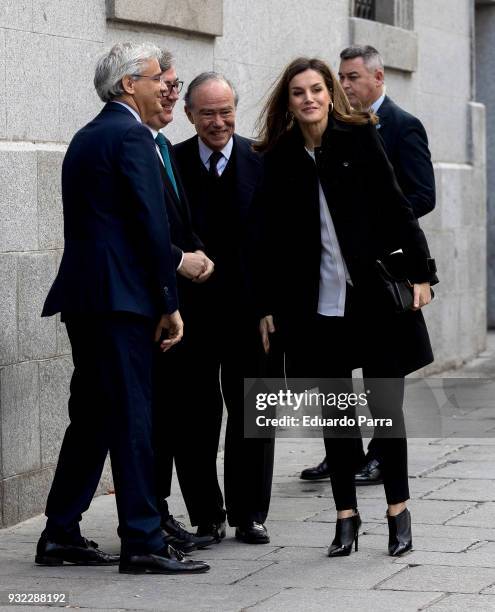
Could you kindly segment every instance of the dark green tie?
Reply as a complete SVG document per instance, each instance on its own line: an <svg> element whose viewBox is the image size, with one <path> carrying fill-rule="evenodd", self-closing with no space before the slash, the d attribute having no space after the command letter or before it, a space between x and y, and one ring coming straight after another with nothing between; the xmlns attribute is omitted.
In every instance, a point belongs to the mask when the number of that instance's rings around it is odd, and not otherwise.
<svg viewBox="0 0 495 612"><path fill-rule="evenodd" d="M173 171L166 139L163 134L159 132L156 137L155 141L159 148L164 164L165 169L168 176L173 186L178 198L179 198L178 188Z"/></svg>

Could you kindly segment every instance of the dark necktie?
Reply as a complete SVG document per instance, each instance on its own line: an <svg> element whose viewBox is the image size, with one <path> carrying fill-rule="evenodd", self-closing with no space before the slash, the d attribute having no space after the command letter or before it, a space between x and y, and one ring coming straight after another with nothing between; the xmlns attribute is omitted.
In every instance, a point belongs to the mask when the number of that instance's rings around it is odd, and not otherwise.
<svg viewBox="0 0 495 612"><path fill-rule="evenodd" d="M173 186L178 198L179 198L178 188L173 171L166 139L163 134L159 132L154 140L159 148L164 164L165 169L168 176Z"/></svg>
<svg viewBox="0 0 495 612"><path fill-rule="evenodd" d="M223 156L221 152L217 151L213 151L209 159L210 164L209 168L209 172L210 176L216 177L220 177L217 167L218 163Z"/></svg>

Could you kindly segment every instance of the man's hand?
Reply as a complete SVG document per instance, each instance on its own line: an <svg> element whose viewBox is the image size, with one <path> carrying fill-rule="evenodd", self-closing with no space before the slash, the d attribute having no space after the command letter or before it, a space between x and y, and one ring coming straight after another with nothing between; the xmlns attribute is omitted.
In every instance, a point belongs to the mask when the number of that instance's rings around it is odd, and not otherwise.
<svg viewBox="0 0 495 612"><path fill-rule="evenodd" d="M201 251L193 252L184 252L183 260L177 272L186 278L195 282L204 282L210 276L213 271L214 265L212 261Z"/></svg>
<svg viewBox="0 0 495 612"><path fill-rule="evenodd" d="M418 310L431 302L431 295L430 282L425 282L427 283L415 284L413 286L413 303L412 310Z"/></svg>
<svg viewBox="0 0 495 612"><path fill-rule="evenodd" d="M259 325L259 329L261 336L264 351L267 355L270 349L270 345L269 334L270 334L275 332L275 328L272 315L267 315L261 319Z"/></svg>
<svg viewBox="0 0 495 612"><path fill-rule="evenodd" d="M204 282L210 277L214 270L214 264L212 260L208 258L204 252L200 250L194 252L203 256L205 261L204 264L204 271L197 277L193 279L193 282L200 283Z"/></svg>
<svg viewBox="0 0 495 612"><path fill-rule="evenodd" d="M204 271L206 263L205 262L205 256L197 253L188 252L184 252L183 259L181 264L177 271L180 274L186 278L191 280L196 278Z"/></svg>
<svg viewBox="0 0 495 612"><path fill-rule="evenodd" d="M167 337L160 342L160 350L164 352L170 349L173 345L178 343L181 339L183 335L183 322L180 314L178 310L168 315L162 315L155 332L155 342L159 342L163 332L167 331Z"/></svg>

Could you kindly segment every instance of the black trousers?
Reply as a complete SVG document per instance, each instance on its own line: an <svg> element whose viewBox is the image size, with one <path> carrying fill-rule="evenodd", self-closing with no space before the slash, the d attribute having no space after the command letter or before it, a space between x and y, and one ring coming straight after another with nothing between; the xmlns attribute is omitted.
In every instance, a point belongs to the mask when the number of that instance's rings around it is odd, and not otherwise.
<svg viewBox="0 0 495 612"><path fill-rule="evenodd" d="M257 326L253 321L224 319L216 325L206 316L185 318L185 332L183 341L168 353L155 355L154 399L154 432L158 499L162 514L169 513L166 498L170 495L173 461L192 525L223 521L227 515L231 527L252 520L263 523L266 519L270 503L274 454L274 439L249 439L244 437L244 378L270 374L262 348ZM224 402L228 413L225 443L224 466L225 512L223 495L218 481L217 460Z"/></svg>
<svg viewBox="0 0 495 612"><path fill-rule="evenodd" d="M154 324L151 319L128 313L111 313L104 315L67 318L65 322L71 344L74 367L70 388L69 411L70 422L64 437L54 478L46 506L47 523L46 532L51 539L61 543L78 543L81 538L79 523L82 514L89 506L98 484L106 457L110 453L119 521L118 532L121 538L123 554L132 554L156 551L163 546L154 487L154 464L151 440L151 380Z"/></svg>
<svg viewBox="0 0 495 612"><path fill-rule="evenodd" d="M287 376L293 378L307 378L313 381L320 379L339 379L332 383L322 383L324 392L336 393L352 391L352 370L355 363L362 362L365 388L371 391L367 398L372 418L391 418L394 423L393 438L386 426L375 428L375 447L381 458L385 493L388 505L409 499L407 460L407 446L402 409L404 393L404 379L394 362L393 355L389 355L377 345L375 352L369 347L362 351L361 344L365 336L363 329L368 323L352 289L348 289L345 317L327 317L316 314L302 326L306 333L296 338L297 334L292 335L293 343L287 343ZM362 464L363 454L360 432L357 427L334 428L324 431L326 452L334 498L337 510L356 508L357 504L354 476ZM331 418L341 417L342 413L337 410L326 410L324 416ZM347 414L351 419L355 413L351 409Z"/></svg>
<svg viewBox="0 0 495 612"><path fill-rule="evenodd" d="M364 448L361 441L361 452L363 459L362 463L365 464L370 461L374 459L381 463L382 461L380 450L380 446L374 437L369 441L366 453L364 452Z"/></svg>

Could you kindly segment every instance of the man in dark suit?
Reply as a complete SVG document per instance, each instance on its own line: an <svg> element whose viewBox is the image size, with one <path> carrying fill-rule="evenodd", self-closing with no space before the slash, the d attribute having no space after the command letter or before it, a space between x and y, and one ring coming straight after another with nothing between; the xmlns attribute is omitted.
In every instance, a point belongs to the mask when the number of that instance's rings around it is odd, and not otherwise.
<svg viewBox="0 0 495 612"><path fill-rule="evenodd" d="M151 440L151 378L154 341L160 341L160 350L167 350L182 338L182 322L177 306L176 284L165 205L164 190L154 144L149 129L141 124L162 110L160 99L164 89L159 62L161 51L153 45L117 44L97 62L94 82L99 97L107 103L99 115L75 135L67 150L62 169L65 247L60 269L44 305L43 317L61 312L70 339L74 364L69 403L70 424L66 431L46 508L47 524L38 543L35 562L42 565L102 565L119 563L119 556L106 554L80 535L79 522L95 492L108 450L111 458L121 539L120 573L166 573L203 572L210 568L205 564L187 561L164 541L155 499L154 464Z"/></svg>
<svg viewBox="0 0 495 612"><path fill-rule="evenodd" d="M426 132L420 120L397 105L385 94L384 71L383 61L379 53L373 46L349 46L341 52L339 74L340 82L351 104L356 108L373 111L379 118L377 128L382 139L386 153L394 169L399 185L410 204L417 219L435 208L435 181ZM369 444L367 454L362 453L362 468L356 475L356 485L378 484L382 482L380 466L380 458L376 452L376 446L374 438ZM319 465L302 470L300 478L307 480L317 480L329 477L329 467L325 458Z"/></svg>
<svg viewBox="0 0 495 612"><path fill-rule="evenodd" d="M215 266L215 274L204 284L190 283L182 304L188 335L181 349L182 364L177 360L177 380L181 382L182 435L178 435L174 456L178 477L192 524L198 526L197 535L213 535L218 541L225 536L225 517L236 530L236 538L248 543L266 543L270 539L264 524L269 508L273 465L273 440L245 439L243 427L243 378L257 376L263 355L257 328L257 318L251 303L252 290L247 261L247 223L254 194L262 172L261 158L252 151L250 141L235 134L236 95L230 83L218 73L204 73L193 79L185 96L185 110L198 135L175 146L176 157L191 208L193 224ZM218 481L216 464L224 401L228 412L225 448L225 511ZM215 329L216 340L213 344L209 337L210 329Z"/></svg>
<svg viewBox="0 0 495 612"><path fill-rule="evenodd" d="M152 116L147 123L156 144L161 174L167 197L166 202L170 231L172 254L177 274L177 285L180 303L187 303L187 287L192 282L202 283L208 279L213 271L214 265L204 252L204 245L193 230L187 196L180 177L172 145L160 130L164 128L173 121L173 113L183 82L178 79L171 54L164 50L160 59L160 67L162 71L162 81L167 85L161 99L162 112ZM212 536L197 536L187 531L182 524L176 520L169 510L167 499L170 495L173 469L173 450L178 432L174 415L177 406L180 406L183 389L175 383L176 377L188 374L187 366L183 372L176 372L178 360L180 369L183 365L182 348L180 343L171 353L164 353L157 348L154 355L153 384L154 396L153 407L154 451L158 467L157 492L157 502L161 516L161 522L167 543L184 552L206 547L214 541Z"/></svg>

